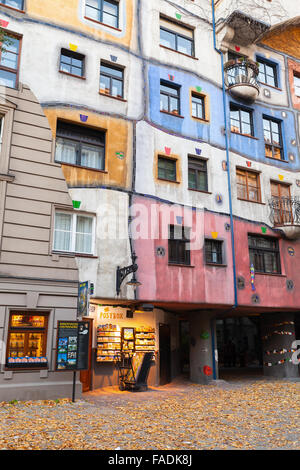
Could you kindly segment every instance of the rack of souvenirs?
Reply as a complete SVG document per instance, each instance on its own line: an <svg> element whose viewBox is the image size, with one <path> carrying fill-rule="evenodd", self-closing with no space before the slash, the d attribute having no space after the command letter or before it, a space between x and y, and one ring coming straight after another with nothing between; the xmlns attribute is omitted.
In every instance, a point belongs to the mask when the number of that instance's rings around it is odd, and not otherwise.
<svg viewBox="0 0 300 470"><path fill-rule="evenodd" d="M121 328L117 325L107 324L97 326L97 362L113 362L117 353L121 351Z"/></svg>
<svg viewBox="0 0 300 470"><path fill-rule="evenodd" d="M155 347L155 329L151 327L140 326L135 329L135 350L138 351L142 351L146 352L149 351L153 351L154 353Z"/></svg>

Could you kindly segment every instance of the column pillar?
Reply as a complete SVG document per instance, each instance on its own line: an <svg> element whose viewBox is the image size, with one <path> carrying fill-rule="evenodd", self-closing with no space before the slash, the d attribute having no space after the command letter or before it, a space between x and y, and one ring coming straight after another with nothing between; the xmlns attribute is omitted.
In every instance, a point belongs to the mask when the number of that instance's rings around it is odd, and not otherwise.
<svg viewBox="0 0 300 470"><path fill-rule="evenodd" d="M196 312L190 315L190 381L201 384L209 384L214 379L213 374L213 358L212 354L215 354L215 351L212 351L212 333L216 333L211 328L211 321L212 315L207 312ZM216 341L216 335L215 338L215 349L217 348Z"/></svg>

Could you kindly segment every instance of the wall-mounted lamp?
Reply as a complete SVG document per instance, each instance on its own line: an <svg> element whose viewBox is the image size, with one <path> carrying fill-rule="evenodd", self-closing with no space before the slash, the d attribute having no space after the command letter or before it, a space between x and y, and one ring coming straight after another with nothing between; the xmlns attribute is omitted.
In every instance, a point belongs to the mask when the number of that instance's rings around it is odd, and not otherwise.
<svg viewBox="0 0 300 470"><path fill-rule="evenodd" d="M132 254L132 265L123 268L117 267L116 280L116 289L117 295L119 295L122 282L130 273L133 273L133 276L131 280L127 282L127 285L131 285L134 289L142 284L136 279L135 272L137 271L138 267L136 263L137 257L134 251Z"/></svg>

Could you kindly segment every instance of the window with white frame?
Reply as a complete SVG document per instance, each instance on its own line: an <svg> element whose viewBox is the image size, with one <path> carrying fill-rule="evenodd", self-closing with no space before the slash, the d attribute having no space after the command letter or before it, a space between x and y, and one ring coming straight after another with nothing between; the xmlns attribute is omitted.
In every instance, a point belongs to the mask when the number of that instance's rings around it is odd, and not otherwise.
<svg viewBox="0 0 300 470"><path fill-rule="evenodd" d="M55 215L54 237L53 250L57 251L86 254L94 254L95 226L95 217L91 216L87 216L80 213L65 212L57 211Z"/></svg>

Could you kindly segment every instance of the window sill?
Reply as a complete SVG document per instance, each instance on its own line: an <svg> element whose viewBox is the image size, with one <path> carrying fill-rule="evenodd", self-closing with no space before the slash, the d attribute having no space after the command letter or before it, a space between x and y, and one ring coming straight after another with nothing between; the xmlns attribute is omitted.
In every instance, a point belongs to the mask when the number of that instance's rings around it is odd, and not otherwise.
<svg viewBox="0 0 300 470"><path fill-rule="evenodd" d="M270 276L277 277L282 277L286 278L288 276L284 274L274 273L270 273L256 272L255 270L255 276L258 275Z"/></svg>
<svg viewBox="0 0 300 470"><path fill-rule="evenodd" d="M250 135L237 132L231 131L230 130L231 134L239 135L241 136L250 138L255 140L259 140L259 139L255 137Z"/></svg>
<svg viewBox="0 0 300 470"><path fill-rule="evenodd" d="M194 56L192 56L188 54L186 54L176 50L160 44L160 47L169 51L176 52L176 53L184 56L195 60L200 60Z"/></svg>
<svg viewBox="0 0 300 470"><path fill-rule="evenodd" d="M202 193L207 194L211 194L213 193L208 191L191 188L188 188L189 191L199 192Z"/></svg>
<svg viewBox="0 0 300 470"><path fill-rule="evenodd" d="M241 201L253 203L263 205L267 205L264 203L259 201L255 201L241 198L236 198Z"/></svg>
<svg viewBox="0 0 300 470"><path fill-rule="evenodd" d="M207 265L205 266L216 267L222 267L226 268L227 266L226 264L212 263L208 262L204 263Z"/></svg>
<svg viewBox="0 0 300 470"><path fill-rule="evenodd" d="M65 257L82 257L89 258L98 259L98 256L96 256L92 254L79 253L60 251L52 251L53 256L54 255L57 255Z"/></svg>
<svg viewBox="0 0 300 470"><path fill-rule="evenodd" d="M269 87L276 90L281 92L282 90L283 89L270 85L263 82L257 82L262 86L264 86Z"/></svg>
<svg viewBox="0 0 300 470"><path fill-rule="evenodd" d="M184 116L178 114L165 111L161 110L160 111L161 113L169 115L175 117L179 118L184 119Z"/></svg>
<svg viewBox="0 0 300 470"><path fill-rule="evenodd" d="M73 167L81 169L89 170L94 172L105 173L105 174L109 172L108 171L84 166L68 163L59 161L55 161L55 163L62 165Z"/></svg>
<svg viewBox="0 0 300 470"><path fill-rule="evenodd" d="M178 263L170 263L169 261L168 266L176 267L191 268L195 268L195 266L194 265L190 265Z"/></svg>
<svg viewBox="0 0 300 470"><path fill-rule="evenodd" d="M192 119L193 119L200 122L204 123L208 123L211 121L208 119L204 118L200 118L196 116L191 115Z"/></svg>
<svg viewBox="0 0 300 470"><path fill-rule="evenodd" d="M279 159L272 157L265 156L265 158L269 158L267 159L273 160L279 162L285 163L289 163L289 162L288 160L280 159Z"/></svg>
<svg viewBox="0 0 300 470"><path fill-rule="evenodd" d="M86 80L86 77L81 76L73 74L60 70L59 69L59 73L61 73L61 74L69 76L74 78L78 78L82 80Z"/></svg>
<svg viewBox="0 0 300 470"><path fill-rule="evenodd" d="M3 7L17 12L25 14L25 10L20 10L10 6L4 4L0 2L0 7Z"/></svg>
<svg viewBox="0 0 300 470"><path fill-rule="evenodd" d="M107 98L112 98L118 100L118 101L127 102L127 100L126 100L123 98L122 98L108 94L104 93L100 91L99 90L99 95L109 97Z"/></svg>
<svg viewBox="0 0 300 470"><path fill-rule="evenodd" d="M180 184L180 181L176 181L162 178L157 178L158 181L162 181L171 183Z"/></svg>
<svg viewBox="0 0 300 470"><path fill-rule="evenodd" d="M91 21L102 26L104 26L120 32L123 30L120 29L107 24L103 23L91 18L84 16L84 20L85 19L89 21Z"/></svg>

